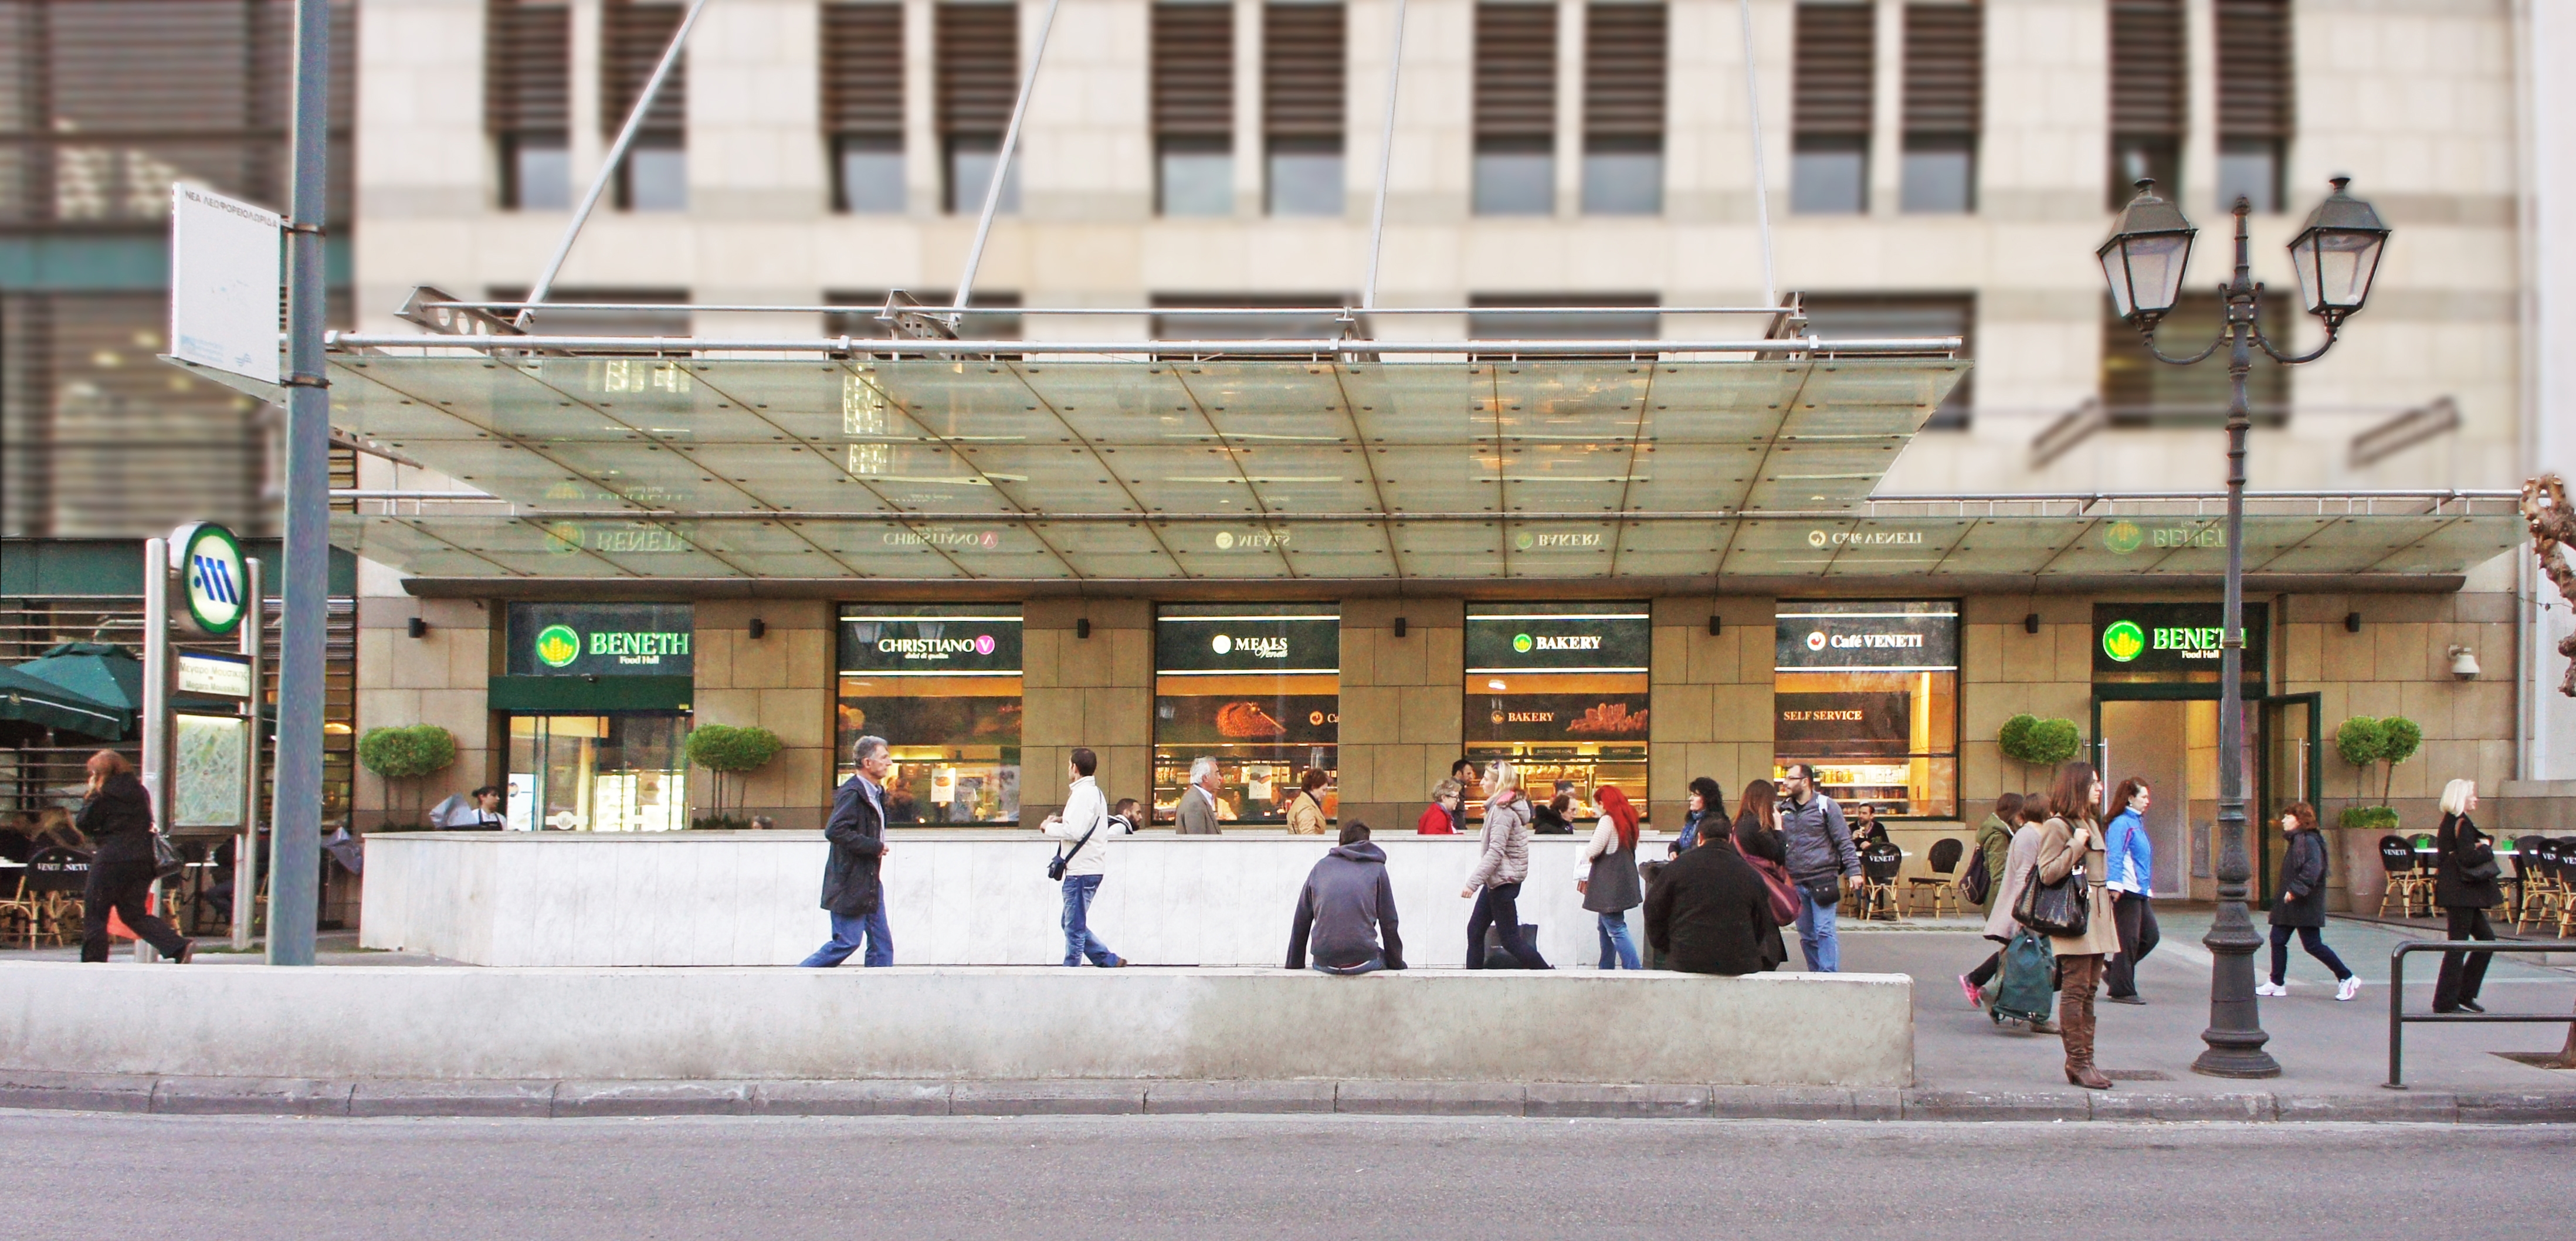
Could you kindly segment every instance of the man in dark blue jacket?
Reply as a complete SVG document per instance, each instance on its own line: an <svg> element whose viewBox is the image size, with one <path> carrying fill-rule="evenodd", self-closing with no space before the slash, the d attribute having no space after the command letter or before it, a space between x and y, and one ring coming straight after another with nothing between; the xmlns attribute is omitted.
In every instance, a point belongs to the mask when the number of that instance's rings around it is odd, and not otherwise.
<svg viewBox="0 0 2576 1241"><path fill-rule="evenodd" d="M1355 820L1342 826L1338 845L1315 865L1298 899L1286 963L1291 970L1307 967L1311 948L1312 968L1322 972L1346 975L1405 968L1397 914L1383 851L1369 841L1370 828Z"/></svg>
<svg viewBox="0 0 2576 1241"><path fill-rule="evenodd" d="M836 791L832 813L824 829L829 848L819 904L829 913L833 937L800 964L809 967L827 968L839 965L865 944L864 966L891 966L893 953L879 872L887 847L883 836L886 820L884 782L893 765L886 739L865 735L854 743L853 759L860 770Z"/></svg>

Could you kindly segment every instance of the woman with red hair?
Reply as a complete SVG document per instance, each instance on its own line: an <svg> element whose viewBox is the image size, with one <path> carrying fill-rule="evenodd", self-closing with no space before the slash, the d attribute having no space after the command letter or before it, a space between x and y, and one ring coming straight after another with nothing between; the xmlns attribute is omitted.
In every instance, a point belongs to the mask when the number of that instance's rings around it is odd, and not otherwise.
<svg viewBox="0 0 2576 1241"><path fill-rule="evenodd" d="M1602 812L1579 863L1577 887L1584 896L1584 908L1597 914L1601 952L1598 968L1637 970L1643 968L1627 922L1627 911L1644 903L1636 854L1640 818L1630 801L1616 786L1602 786L1595 796Z"/></svg>

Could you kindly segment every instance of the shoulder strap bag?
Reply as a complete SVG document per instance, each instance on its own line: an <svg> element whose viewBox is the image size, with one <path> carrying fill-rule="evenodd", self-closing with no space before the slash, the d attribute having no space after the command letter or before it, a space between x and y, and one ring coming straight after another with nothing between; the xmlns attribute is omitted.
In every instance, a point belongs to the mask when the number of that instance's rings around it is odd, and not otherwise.
<svg viewBox="0 0 2576 1241"><path fill-rule="evenodd" d="M1763 858L1747 855L1746 860L1762 879L1767 889L1773 918L1778 925L1787 926L1795 922L1799 907L1796 887L1782 866Z"/></svg>
<svg viewBox="0 0 2576 1241"><path fill-rule="evenodd" d="M1059 846L1057 852L1049 864L1047 872L1049 880L1063 880L1071 856L1078 855L1106 819L1105 815L1084 832L1070 852L1065 851Z"/></svg>
<svg viewBox="0 0 2576 1241"><path fill-rule="evenodd" d="M2083 865L2079 862L2065 877L2053 884L2038 881L2035 862L2030 881L2026 883L2013 911L2016 921L2037 932L2055 937L2075 937L2084 935L2089 923L2090 905L2089 886Z"/></svg>
<svg viewBox="0 0 2576 1241"><path fill-rule="evenodd" d="M185 860L168 838L156 827L151 832L156 879L166 880L185 871Z"/></svg>

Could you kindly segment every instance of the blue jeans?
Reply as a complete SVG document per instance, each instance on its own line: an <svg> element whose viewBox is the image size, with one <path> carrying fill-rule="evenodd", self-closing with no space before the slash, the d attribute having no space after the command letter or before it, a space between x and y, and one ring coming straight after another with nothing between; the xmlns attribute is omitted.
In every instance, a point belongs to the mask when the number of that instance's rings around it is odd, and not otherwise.
<svg viewBox="0 0 2576 1241"><path fill-rule="evenodd" d="M1805 884L1797 884L1799 907L1795 922L1804 958L1810 972L1838 972L1839 956L1836 928L1836 906L1818 906L1807 892Z"/></svg>
<svg viewBox="0 0 2576 1241"><path fill-rule="evenodd" d="M1642 965L1631 935L1626 913L1622 912L1597 914L1601 953L1598 968L1605 970L1616 968L1639 970Z"/></svg>
<svg viewBox="0 0 2576 1241"><path fill-rule="evenodd" d="M840 965L865 942L864 967L883 967L893 965L893 950L884 904L881 899L876 908L867 914L856 917L846 917L837 913L830 913L831 939L801 963L803 967L828 968Z"/></svg>
<svg viewBox="0 0 2576 1241"><path fill-rule="evenodd" d="M1063 898L1062 927L1065 935L1066 949L1063 964L1069 967L1079 965L1086 957L1094 965L1108 967L1118 963L1118 958L1088 928L1088 911L1100 887L1102 875L1068 875L1061 881Z"/></svg>

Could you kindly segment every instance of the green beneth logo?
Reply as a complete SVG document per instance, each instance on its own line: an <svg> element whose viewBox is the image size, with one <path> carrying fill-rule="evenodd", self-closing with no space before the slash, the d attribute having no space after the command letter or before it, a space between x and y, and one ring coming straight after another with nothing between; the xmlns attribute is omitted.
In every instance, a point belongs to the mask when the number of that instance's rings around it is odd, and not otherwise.
<svg viewBox="0 0 2576 1241"><path fill-rule="evenodd" d="M546 627L536 636L534 647L538 659L548 667L559 668L568 666L580 657L582 646L579 634L568 625L554 624Z"/></svg>
<svg viewBox="0 0 2576 1241"><path fill-rule="evenodd" d="M1513 649L1518 653L1529 653L1533 648L1533 641L1529 634L1523 633L1515 636L1512 643Z"/></svg>
<svg viewBox="0 0 2576 1241"><path fill-rule="evenodd" d="M2119 620L2104 629L2102 644L2103 652L2116 662L2125 663L2133 661L2145 650L2146 641L2142 629L2132 621Z"/></svg>
<svg viewBox="0 0 2576 1241"><path fill-rule="evenodd" d="M2127 555L2139 549L2145 541L2144 533L2135 523L2127 520L2118 520L2108 524L2103 531L2103 543L2107 550L2119 555Z"/></svg>

